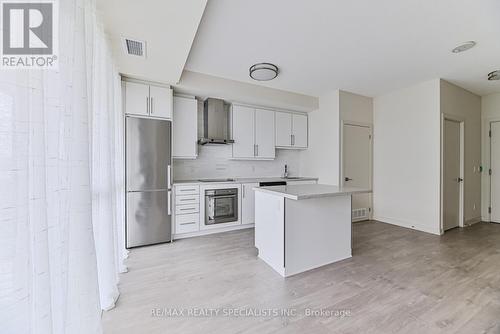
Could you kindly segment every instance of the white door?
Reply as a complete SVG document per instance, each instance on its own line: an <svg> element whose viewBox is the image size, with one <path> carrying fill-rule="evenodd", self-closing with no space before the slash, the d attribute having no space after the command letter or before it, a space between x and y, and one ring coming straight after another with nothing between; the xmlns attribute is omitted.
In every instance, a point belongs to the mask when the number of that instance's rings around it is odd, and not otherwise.
<svg viewBox="0 0 500 334"><path fill-rule="evenodd" d="M275 118L274 111L260 109L256 109L255 112L255 154L256 158L264 158L275 159Z"/></svg>
<svg viewBox="0 0 500 334"><path fill-rule="evenodd" d="M150 104L149 95L149 86L142 84L130 82L125 82L125 111L127 114L147 116L149 115L149 108Z"/></svg>
<svg viewBox="0 0 500 334"><path fill-rule="evenodd" d="M293 147L298 148L307 148L308 144L308 119L307 115L293 114L292 117L292 131L293 139L292 143Z"/></svg>
<svg viewBox="0 0 500 334"><path fill-rule="evenodd" d="M357 187L367 189L371 189L371 177L372 155L371 128L367 126L344 124L343 129L343 153L342 172L343 176L342 185L349 187ZM352 215L353 221L367 220L370 216L371 200L371 194L358 194L352 196Z"/></svg>
<svg viewBox="0 0 500 334"><path fill-rule="evenodd" d="M292 117L290 113L280 112L275 112L276 128L276 141L275 143L277 147L291 147L292 139Z"/></svg>
<svg viewBox="0 0 500 334"><path fill-rule="evenodd" d="M498 223L500 223L500 122L494 122L490 124L491 134L491 164L490 168L492 169L491 180L491 199L490 203L491 209L491 221Z"/></svg>
<svg viewBox="0 0 500 334"><path fill-rule="evenodd" d="M232 109L233 135L234 143L232 144L233 158L254 158L255 152L254 139L255 129L255 109L243 106L233 105Z"/></svg>
<svg viewBox="0 0 500 334"><path fill-rule="evenodd" d="M198 103L195 98L178 97L174 97L173 122L173 158L197 158L197 107Z"/></svg>
<svg viewBox="0 0 500 334"><path fill-rule="evenodd" d="M255 197L254 192L252 189L260 185L257 183L249 183L245 184L242 184L242 194L241 209L242 215L241 219L243 224L254 224L255 220Z"/></svg>
<svg viewBox="0 0 500 334"><path fill-rule="evenodd" d="M445 119L444 124L444 129L443 176L443 227L445 231L459 226L460 216L460 191L462 179L460 166L461 160L461 152L460 148L461 144L460 122Z"/></svg>
<svg viewBox="0 0 500 334"><path fill-rule="evenodd" d="M150 115L156 117L171 119L172 118L173 100L173 96L172 89L164 87L150 86Z"/></svg>

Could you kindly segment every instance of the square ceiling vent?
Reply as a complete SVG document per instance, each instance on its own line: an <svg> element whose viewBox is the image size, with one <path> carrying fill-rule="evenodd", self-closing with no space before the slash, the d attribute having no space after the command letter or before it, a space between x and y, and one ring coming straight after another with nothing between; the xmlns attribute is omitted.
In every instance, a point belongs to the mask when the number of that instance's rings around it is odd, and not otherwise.
<svg viewBox="0 0 500 334"><path fill-rule="evenodd" d="M140 40L128 38L122 38L122 42L124 51L127 55L139 57L144 58L146 58L146 42Z"/></svg>

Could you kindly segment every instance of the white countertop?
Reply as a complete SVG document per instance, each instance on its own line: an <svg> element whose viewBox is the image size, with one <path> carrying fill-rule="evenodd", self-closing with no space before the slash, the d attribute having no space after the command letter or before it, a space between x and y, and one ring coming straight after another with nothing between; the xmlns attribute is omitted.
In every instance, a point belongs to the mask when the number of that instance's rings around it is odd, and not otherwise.
<svg viewBox="0 0 500 334"><path fill-rule="evenodd" d="M251 178L247 177L245 178L241 177L241 178L235 177L237 178L231 178L235 181L205 182L195 179L196 180L175 180L173 183L174 185L179 184L203 184L218 183L216 184L223 183L250 183L269 182L284 181L288 182L299 181L316 181L319 179L316 177L293 177L289 178L275 177L257 177Z"/></svg>
<svg viewBox="0 0 500 334"><path fill-rule="evenodd" d="M369 193L371 190L361 188L349 187L343 187L320 184L308 184L304 185L298 185L276 186L254 188L254 191L259 191L294 200L299 200L315 198L326 197L349 195L363 193Z"/></svg>

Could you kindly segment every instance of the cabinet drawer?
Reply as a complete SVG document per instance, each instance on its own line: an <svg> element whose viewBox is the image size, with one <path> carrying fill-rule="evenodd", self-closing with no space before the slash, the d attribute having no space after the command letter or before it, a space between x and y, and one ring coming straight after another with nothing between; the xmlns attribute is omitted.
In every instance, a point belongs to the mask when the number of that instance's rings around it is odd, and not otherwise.
<svg viewBox="0 0 500 334"><path fill-rule="evenodd" d="M176 195L199 195L199 186L197 185L193 185L189 186L177 186L175 187L175 191Z"/></svg>
<svg viewBox="0 0 500 334"><path fill-rule="evenodd" d="M199 195L197 194L195 195L176 195L175 199L175 203L176 205L193 204L198 204L199 202Z"/></svg>
<svg viewBox="0 0 500 334"><path fill-rule="evenodd" d="M199 204L188 204L184 205L176 205L175 210L175 214L178 215L189 214L194 213L198 213L199 211Z"/></svg>
<svg viewBox="0 0 500 334"><path fill-rule="evenodd" d="M193 214L177 215L175 218L175 233L177 234L193 232L199 231L199 216L198 212Z"/></svg>

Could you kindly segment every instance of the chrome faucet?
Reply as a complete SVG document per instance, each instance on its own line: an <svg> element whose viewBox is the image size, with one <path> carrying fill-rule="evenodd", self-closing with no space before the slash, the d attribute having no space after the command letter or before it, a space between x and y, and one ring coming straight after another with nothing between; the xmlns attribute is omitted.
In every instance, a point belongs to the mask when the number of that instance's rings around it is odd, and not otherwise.
<svg viewBox="0 0 500 334"><path fill-rule="evenodd" d="M286 163L284 166L284 169L283 178L288 178L288 167Z"/></svg>

